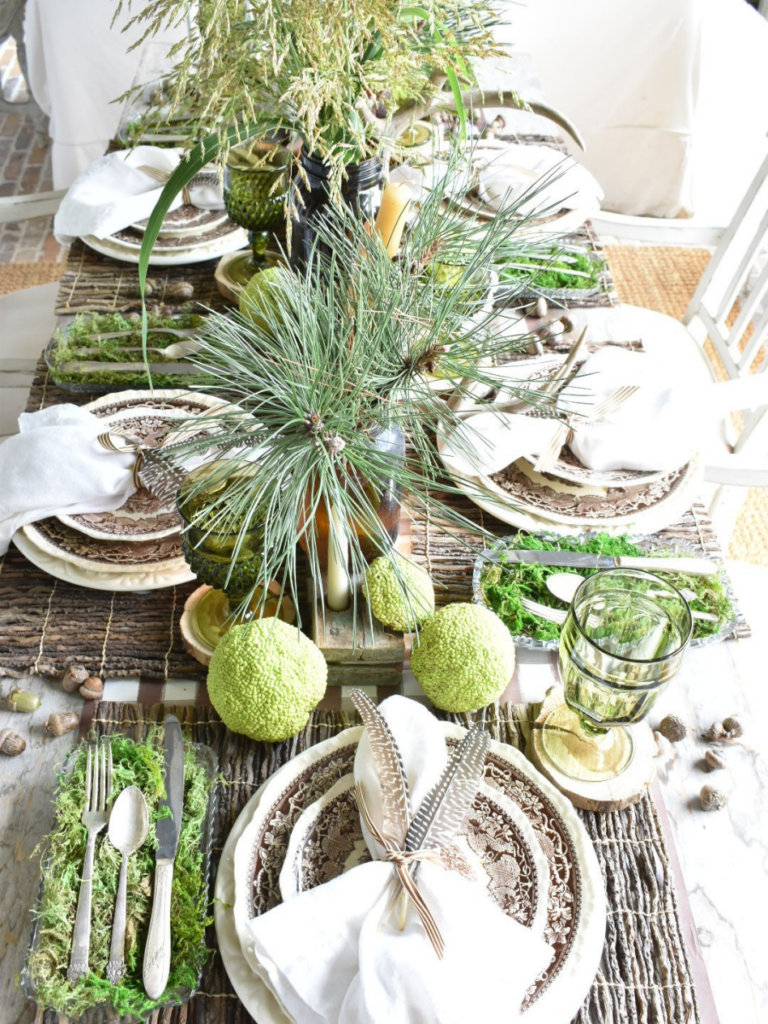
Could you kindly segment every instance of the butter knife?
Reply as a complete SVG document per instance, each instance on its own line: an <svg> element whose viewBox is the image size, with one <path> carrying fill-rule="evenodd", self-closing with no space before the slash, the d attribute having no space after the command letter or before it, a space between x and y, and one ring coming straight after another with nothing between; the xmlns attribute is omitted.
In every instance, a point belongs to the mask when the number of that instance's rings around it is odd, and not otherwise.
<svg viewBox="0 0 768 1024"><path fill-rule="evenodd" d="M181 827L184 787L184 741L179 721L174 715L167 715L164 724L164 783L166 794L158 806L162 815L156 826L157 843L156 866L153 899L148 935L143 964L143 981L147 996L153 1000L160 999L165 989L169 975L171 946L171 893L175 858Z"/></svg>
<svg viewBox="0 0 768 1024"><path fill-rule="evenodd" d="M505 563L537 564L567 568L596 569L628 568L652 572L665 571L697 576L715 576L719 570L718 564L706 558L684 557L635 557L600 555L581 552L518 549L506 549L496 551L486 550L481 553L482 559L499 564L503 554Z"/></svg>

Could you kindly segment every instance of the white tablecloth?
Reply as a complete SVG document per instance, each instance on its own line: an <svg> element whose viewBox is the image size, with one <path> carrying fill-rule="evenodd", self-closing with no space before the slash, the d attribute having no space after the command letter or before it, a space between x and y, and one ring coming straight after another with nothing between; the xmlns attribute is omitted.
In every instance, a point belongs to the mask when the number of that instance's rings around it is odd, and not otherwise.
<svg viewBox="0 0 768 1024"><path fill-rule="evenodd" d="M671 217L692 213L715 224L727 224L766 152L765 134L768 127L768 90L765 86L765 68L768 61L768 22L743 0L643 0L639 3L618 3L614 0L532 0L523 7L507 4L506 12L515 24L514 39L531 57L547 100L564 111L578 127L587 142L587 153L573 152L597 178L605 193L603 209L626 214Z"/></svg>
<svg viewBox="0 0 768 1024"><path fill-rule="evenodd" d="M115 0L27 0L25 28L30 89L40 106L50 117L54 188L67 188L90 163L104 153L119 124L123 105L111 102L133 85L142 52L141 48L129 53L125 52L139 33L121 33L121 24L110 25L116 6ZM176 35L157 37L170 46Z"/></svg>

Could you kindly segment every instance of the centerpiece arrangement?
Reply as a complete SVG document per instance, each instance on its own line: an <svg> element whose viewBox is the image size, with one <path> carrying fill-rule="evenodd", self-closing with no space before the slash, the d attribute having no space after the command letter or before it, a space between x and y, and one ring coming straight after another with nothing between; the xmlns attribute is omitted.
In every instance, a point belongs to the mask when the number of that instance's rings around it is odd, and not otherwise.
<svg viewBox="0 0 768 1024"><path fill-rule="evenodd" d="M351 209L359 209L358 194L385 177L391 158L407 157L413 145L413 124L440 112L456 115L463 136L469 110L486 101L476 82L476 62L505 55L492 34L500 19L494 5L483 0L433 0L426 6L404 3L298 0L212 0L199 4L196 27L169 52L175 63L160 98L143 122L161 132L183 112L188 133L189 156L172 175L146 229L142 258L143 274L158 230L174 196L214 157L225 166L230 146L247 140L264 145L263 160L268 163L275 142L293 140L293 188L285 189L282 177L273 175L269 196L283 195L289 225L307 237L300 253L306 260L320 207L347 202ZM186 0L152 0L128 20L125 29L141 30L135 47L149 37L188 18ZM491 97L493 105L530 109L551 118L579 141L578 133L561 114L542 103L528 103L513 90L501 90Z"/></svg>
<svg viewBox="0 0 768 1024"><path fill-rule="evenodd" d="M247 290L239 313L208 316L201 348L191 356L209 391L233 402L232 412L216 415L216 481L197 474L184 487L191 525L204 535L228 536L229 562L218 585L226 589L231 577L244 579L242 560L249 560L247 593L238 589L238 598L257 615L275 578L301 606L297 546L302 547L315 588L326 588L329 605L338 610L351 601L354 616L359 598L348 580L361 578L369 561L378 555L388 559L405 601L410 629L419 622L418 610L411 605L401 558L394 547L403 502L406 515L427 514L449 526L460 519L442 497L451 490L437 453L436 438L455 427L458 417L444 386L457 397L504 390L510 399L537 401L537 393L496 373L493 363L502 353L531 344L516 312L493 307L493 261L502 252L529 248L515 239L515 214L513 206L487 225L466 217L459 202L462 172L455 167L436 185L414 218L396 259L391 259L378 233L343 208L332 207L320 225L306 273L279 266L260 276L260 288ZM211 438L199 437L167 451L175 463L211 451ZM238 481L235 487L222 488L224 477Z"/></svg>

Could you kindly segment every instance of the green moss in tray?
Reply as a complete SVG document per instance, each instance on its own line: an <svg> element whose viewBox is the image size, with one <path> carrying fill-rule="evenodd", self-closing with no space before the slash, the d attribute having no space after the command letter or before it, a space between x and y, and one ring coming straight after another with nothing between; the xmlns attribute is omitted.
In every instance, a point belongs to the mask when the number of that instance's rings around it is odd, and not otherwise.
<svg viewBox="0 0 768 1024"><path fill-rule="evenodd" d="M552 595L546 585L547 578L558 572L574 572L584 577L592 575L598 570L578 569L511 562L504 566L489 563L481 574L481 588L485 602L505 623L513 636L525 635L542 641L559 640L561 628L558 624L536 616L522 608L521 597L560 610L564 610L564 604ZM686 575L684 571L685 555L680 555L681 571L658 573L677 589L690 588L698 597L690 603L692 609L717 615L718 622L694 620L693 639L705 637L718 632L722 625L733 617L733 607L723 586L722 569L717 576L705 577ZM556 544L531 535L520 534L507 543L507 547L513 549L578 551L611 556L647 556L648 552L635 545L625 536L618 537L602 533L592 538L561 538ZM665 554L663 546L652 553L661 556Z"/></svg>
<svg viewBox="0 0 768 1024"><path fill-rule="evenodd" d="M87 384L114 385L126 388L148 386L147 374L143 367L141 324L139 320L128 320L120 314L81 314L65 329L58 332L55 337L56 343L50 357L53 377L56 382L82 385ZM195 328L204 323L204 316L186 311L179 316L169 317L150 313L148 317L148 348L163 349L184 339L169 334L153 333L153 329L164 327L179 329ZM153 387L184 387L204 381L203 375L152 372ZM104 370L66 371L59 368L68 362L101 362L105 364ZM182 357L169 357L158 351L150 351L148 360L154 365L165 363L174 364L187 361ZM136 372L109 370L109 363L136 363ZM96 340L87 335L112 333L118 331L131 331L120 338ZM125 348L137 348L136 352L125 352Z"/></svg>
<svg viewBox="0 0 768 1024"><path fill-rule="evenodd" d="M599 286L599 278L604 266L603 261L587 253L581 252L565 252L556 249L550 256L542 257L521 258L516 264L503 267L500 271L500 279L502 283L507 282L516 283L522 279L530 279L530 285L536 289L558 290L565 289L593 289Z"/></svg>
<svg viewBox="0 0 768 1024"><path fill-rule="evenodd" d="M42 871L42 893L33 912L38 924L34 948L29 954L26 973L37 1003L77 1019L94 1005L112 1005L122 1015L146 1018L154 1008L179 993L182 999L195 989L206 952L203 938L208 918L202 839L212 784L208 770L193 746L186 745L184 811L174 871L171 908L172 942L170 975L165 997L155 1003L147 998L142 983L142 960L151 909L159 799L163 794L163 750L160 730L156 730L141 744L115 734L112 738L114 796L131 784L141 788L149 807L149 833L145 843L129 860L125 957L127 972L120 985L114 987L106 977L121 856L108 840L106 830L98 835L94 863L90 974L71 986L67 974L87 834L81 822L84 804L87 754L83 744L59 775L55 798L55 824L46 846Z"/></svg>

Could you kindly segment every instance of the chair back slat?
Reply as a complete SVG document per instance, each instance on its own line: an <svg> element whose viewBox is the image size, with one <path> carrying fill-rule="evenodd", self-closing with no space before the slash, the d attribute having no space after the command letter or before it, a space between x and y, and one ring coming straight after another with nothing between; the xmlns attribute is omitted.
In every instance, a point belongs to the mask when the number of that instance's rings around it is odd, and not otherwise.
<svg viewBox="0 0 768 1024"><path fill-rule="evenodd" d="M744 335L760 308L761 302L768 291L768 260L759 277L750 289L748 295L740 299L740 310L733 325L728 332L727 337L728 346L732 356L736 362L741 363L744 348L741 344Z"/></svg>
<svg viewBox="0 0 768 1024"><path fill-rule="evenodd" d="M740 355L738 363L740 375L746 375L752 372L752 366L758 356L768 336L768 309L766 309L761 318L755 321L753 328L753 332ZM761 367L762 370L768 361L764 361Z"/></svg>
<svg viewBox="0 0 768 1024"><path fill-rule="evenodd" d="M706 269L682 321L696 342L702 347L709 338L729 378L733 380L747 378L757 372L762 373L768 365L768 214L768 156L756 174ZM741 415L727 416L724 424L727 437L734 451L742 451L747 444L754 444L765 435L760 425L768 426L768 405L762 404L758 407L743 409Z"/></svg>

